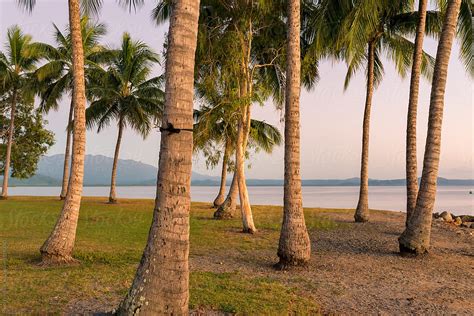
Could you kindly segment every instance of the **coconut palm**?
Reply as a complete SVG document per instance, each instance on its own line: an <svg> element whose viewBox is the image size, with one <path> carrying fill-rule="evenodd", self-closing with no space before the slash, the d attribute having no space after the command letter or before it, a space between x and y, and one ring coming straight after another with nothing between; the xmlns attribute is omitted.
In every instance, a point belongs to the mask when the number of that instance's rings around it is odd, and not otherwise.
<svg viewBox="0 0 474 316"><path fill-rule="evenodd" d="M290 0L288 3L287 58L285 106L285 135L284 176L284 208L283 220L279 242L278 252L279 262L276 267L283 269L290 266L301 265L306 265L310 257L311 249L309 236L306 228L303 210L302 197L300 165L300 114L299 110L300 94L301 61L300 42L301 24L300 26L301 15L300 0Z"/></svg>
<svg viewBox="0 0 474 316"><path fill-rule="evenodd" d="M419 19L415 39L415 47L411 77L407 124L406 149L406 169L407 191L407 212L406 223L408 223L409 219L415 208L418 190L416 132L417 106L418 102L419 84L421 69L422 51L424 32L426 21L427 0L419 0ZM474 77L474 61L472 52L473 38L472 11L474 5L472 1L462 0L457 27L457 35L461 42L461 47L460 56L466 67L468 73ZM438 0L440 8L444 9L446 4L446 0Z"/></svg>
<svg viewBox="0 0 474 316"><path fill-rule="evenodd" d="M235 124L236 113L232 111L232 106L219 103L213 107L207 106L202 106L200 110L195 110L194 139L194 147L195 151L202 151L208 159L210 165L216 165L219 161L219 151L218 147L222 147L223 152L222 159L222 166L219 192L213 203L215 207L219 207L223 203L225 199L226 177L229 166L231 154L235 152L236 133ZM271 153L275 146L279 146L282 141L282 136L277 128L263 121L252 119L249 141L249 147L257 150L262 150L267 153ZM234 217L235 203L232 208L227 208L214 212L214 217L218 219ZM235 183L234 185L234 195L235 193ZM232 197L235 201L236 196Z"/></svg>
<svg viewBox="0 0 474 316"><path fill-rule="evenodd" d="M71 33L69 29L64 33L53 23L55 31L54 36L57 47L51 47L48 53L47 62L36 71L36 77L42 86L44 86L40 93L41 101L40 108L43 112L47 113L52 110L57 110L59 106L58 102L67 94L72 94L73 88L73 70ZM86 16L81 19L81 30L83 46L86 78L89 70L106 61L110 58L110 52L99 44L99 40L106 32L105 25L92 23ZM63 201L67 192L69 177L70 154L72 133L70 128L73 117L73 108L74 110L73 98L71 98L66 133L66 145L64 159L62 185L60 197Z"/></svg>
<svg viewBox="0 0 474 316"><path fill-rule="evenodd" d="M113 120L117 121L118 134L116 144L112 169L109 202L116 203L116 185L117 165L123 132L127 126L138 132L143 138L147 137L154 124L161 116L163 108L164 93L161 89L163 78L159 77L148 79L153 64L159 62L159 57L145 44L139 41L133 41L127 32L122 37L121 49L116 52L107 70L96 69L93 77L98 78L97 82L92 81L90 92L95 98L86 112L86 120L89 128L96 127L98 132L109 125Z"/></svg>
<svg viewBox="0 0 474 316"><path fill-rule="evenodd" d="M86 137L85 114L86 100L84 70L84 53L82 43L80 8L80 0L69 0L69 27L71 32L73 77L73 92L72 97L74 105L74 122L73 127L74 131L70 182L68 191L61 212L54 228L50 235L43 245L40 250L42 255L42 264L48 265L55 264L65 264L77 261L72 256L75 239L83 186L83 180ZM27 9L32 10L36 2L35 0L19 0L19 3L26 7Z"/></svg>
<svg viewBox="0 0 474 316"><path fill-rule="evenodd" d="M418 12L412 10L413 2L400 0L392 1L388 0L378 1L357 1L343 0L321 2L316 11L316 25L322 29L321 35L315 34L315 43L319 46L330 40L332 44L330 48L336 57L345 59L348 65L348 69L343 87L347 88L354 74L361 69L365 69L366 75L366 98L364 112L362 146L359 200L354 217L356 222L364 222L369 220L368 192L368 170L370 115L374 90L382 79L384 70L381 57L383 53L394 63L399 74L404 77L412 63L414 44L407 37L415 34L418 23ZM439 29L440 13L429 11L427 15L425 32L435 33ZM421 63L421 73L427 77L431 76L434 59L423 51Z"/></svg>
<svg viewBox="0 0 474 316"><path fill-rule="evenodd" d="M172 2L166 57L166 95L162 121L160 153L156 202L153 219L146 246L131 288L117 313L129 315L140 312L146 315L161 315L165 314L184 315L188 314L189 290L189 265L188 261L189 249L190 184L191 180L193 135L192 131L193 123L194 65L198 28L199 8L200 0L178 0Z"/></svg>
<svg viewBox="0 0 474 316"><path fill-rule="evenodd" d="M406 137L406 175L407 197L407 214L406 221L407 223L416 205L416 198L418 191L417 160L416 140L417 120L417 110L419 90L419 85L421 74L421 68L423 49L424 32L426 23L426 16L428 0L419 0L418 17L418 24L416 29L415 44L415 48L413 54L413 61L411 74L409 100L408 105L408 109Z"/></svg>
<svg viewBox="0 0 474 316"><path fill-rule="evenodd" d="M416 202L416 206L411 215L407 223L405 230L399 238L400 253L407 253L419 255L428 252L430 245L430 240L432 215L436 194L441 141L441 133L444 103L444 99L449 61L456 30L462 0L449 0L447 5L444 22L437 50L431 93L428 127L421 182Z"/></svg>
<svg viewBox="0 0 474 316"><path fill-rule="evenodd" d="M23 33L19 27L15 25L9 28L7 32L7 41L5 45L6 50L5 53L0 52L0 82L1 90L9 95L10 99L10 125L8 131L8 138L6 150L6 157L4 165L3 183L2 188L1 199L7 199L8 195L8 186L11 158L11 153L15 123L16 104L19 98L26 100L32 100L35 85L31 75L40 59L45 55L48 49L48 45L40 43L34 43L31 36Z"/></svg>

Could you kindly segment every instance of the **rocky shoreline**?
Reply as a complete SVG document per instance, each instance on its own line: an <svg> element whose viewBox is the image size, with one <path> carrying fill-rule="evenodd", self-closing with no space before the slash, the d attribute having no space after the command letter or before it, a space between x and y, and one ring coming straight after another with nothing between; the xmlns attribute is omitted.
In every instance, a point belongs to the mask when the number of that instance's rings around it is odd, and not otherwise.
<svg viewBox="0 0 474 316"><path fill-rule="evenodd" d="M444 222L467 228L469 228L474 229L474 216L470 215L463 215L457 216L449 212L445 211L441 213L433 213L433 219L438 222Z"/></svg>

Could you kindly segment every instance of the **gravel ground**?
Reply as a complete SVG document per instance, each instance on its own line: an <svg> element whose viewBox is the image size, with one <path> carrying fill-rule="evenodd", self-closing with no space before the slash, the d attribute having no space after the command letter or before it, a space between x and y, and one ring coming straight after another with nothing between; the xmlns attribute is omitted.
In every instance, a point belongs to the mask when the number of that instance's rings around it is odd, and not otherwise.
<svg viewBox="0 0 474 316"><path fill-rule="evenodd" d="M312 258L308 268L289 272L275 271L269 268L277 259L274 252L258 252L251 255L232 252L204 257L193 257L191 261L192 269L214 271L241 271L277 279L299 289L306 295L313 297L320 304L324 314L346 315L351 314L378 315L427 314L432 315L474 315L474 229L460 228L450 224L434 222L432 233L432 248L429 255L419 258L408 258L399 256L397 239L404 228L404 214L396 212L372 212L371 222L360 224L353 223L352 214L336 212L327 212L320 215L348 224L341 229L310 232L312 243ZM259 234L266 234L260 230Z"/></svg>

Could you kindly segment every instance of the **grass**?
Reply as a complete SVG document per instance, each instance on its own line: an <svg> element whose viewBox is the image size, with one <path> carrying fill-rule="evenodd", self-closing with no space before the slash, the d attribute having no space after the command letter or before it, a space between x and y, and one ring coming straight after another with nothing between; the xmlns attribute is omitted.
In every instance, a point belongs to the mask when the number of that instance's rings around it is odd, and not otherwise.
<svg viewBox="0 0 474 316"><path fill-rule="evenodd" d="M74 256L81 261L80 265L71 267L49 268L38 267L39 249L55 223L62 204L56 198L18 197L0 202L0 239L2 272L0 276L0 312L11 313L55 314L64 312L73 302L97 302L114 306L125 294L129 287L142 253L151 221L153 200L122 200L116 205L105 204L105 199L84 197L79 222ZM310 295L303 295L299 289L276 279L267 278L237 270L224 272L192 269L190 281L190 307L210 309L239 314L285 314L297 312L301 314L315 313L319 310L317 303ZM244 258L252 258L252 253L257 251L276 254L281 218L281 207L271 206L257 206L253 207L256 226L260 231L255 235L240 234L240 219L225 221L212 220L212 209L205 203L193 203L191 215L191 257L212 261L216 257L229 255L230 250ZM332 229L340 225L325 217L320 210L308 209L306 213L308 229Z"/></svg>

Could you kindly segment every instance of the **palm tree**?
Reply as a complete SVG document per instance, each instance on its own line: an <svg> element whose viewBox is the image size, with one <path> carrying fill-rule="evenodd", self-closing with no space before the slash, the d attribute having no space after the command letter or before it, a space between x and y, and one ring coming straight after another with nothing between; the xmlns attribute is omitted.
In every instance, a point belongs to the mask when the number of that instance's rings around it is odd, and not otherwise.
<svg viewBox="0 0 474 316"><path fill-rule="evenodd" d="M415 48L413 54L413 62L411 75L407 122L406 139L406 175L407 197L407 214L406 221L407 223L416 205L416 199L418 191L417 160L416 135L417 127L417 110L419 89L419 85L421 74L421 68L423 49L424 32L426 23L426 16L428 0L420 0L418 9L419 17L418 24L416 29L415 44Z"/></svg>
<svg viewBox="0 0 474 316"><path fill-rule="evenodd" d="M178 0L172 2L166 57L166 90L165 103L162 121L160 153L156 202L153 219L146 246L131 288L120 306L118 313L124 315L140 313L147 315L160 315L167 314L184 315L188 314L189 291L189 224L191 171L192 167L194 70L194 65L198 28L200 0Z"/></svg>
<svg viewBox="0 0 474 316"><path fill-rule="evenodd" d="M301 28L300 23L301 16L300 11L300 0L290 0L288 3L288 18L287 23L288 27L287 40L287 58L285 108L285 153L284 166L285 170L284 175L284 209L283 220L279 242L278 252L279 262L276 267L283 269L289 266L300 265L306 265L310 258L311 248L309 236L306 228L303 210L302 197L300 165L300 114L299 110L301 66L300 37Z"/></svg>
<svg viewBox="0 0 474 316"><path fill-rule="evenodd" d="M449 61L456 30L461 4L462 0L449 0L445 14L445 18L437 50L431 93L429 114L428 131L426 142L422 175L420 187L416 202L416 206L410 217L405 230L399 238L400 253L407 253L419 255L428 252L430 245L430 241L432 214L436 195L441 139L441 133L446 83Z"/></svg>
<svg viewBox="0 0 474 316"><path fill-rule="evenodd" d="M128 126L138 132L143 138L147 137L154 124L162 115L164 94L161 88L162 84L162 77L155 77L147 80L154 62L159 63L159 57L144 43L131 40L129 33L123 35L121 48L114 56L107 71L97 69L93 77L100 79L91 85L90 90L95 99L86 112L86 120L89 128L97 126L98 133L113 120L117 120L118 133L115 150L111 178L111 183L109 199L109 203L116 203L116 182L117 166L123 131Z"/></svg>
<svg viewBox="0 0 474 316"><path fill-rule="evenodd" d="M348 64L348 69L343 87L347 88L354 74L361 68L366 68L366 98L364 112L362 146L359 200L354 217L356 222L364 222L369 220L368 192L368 171L370 116L374 90L381 80L384 72L381 57L382 52L394 63L400 75L404 77L411 64L415 45L406 37L415 33L418 23L418 12L412 11L412 3L403 0L389 1L357 1L343 0L331 1L322 1L317 10L317 25L323 28L322 39L317 33L315 43L319 45L331 39L332 54L339 58L344 58ZM423 52L421 63L421 73L430 78L434 61L429 55ZM437 32L439 17L438 12L428 12L426 27L428 32ZM334 26L330 30L328 26Z"/></svg>
<svg viewBox="0 0 474 316"><path fill-rule="evenodd" d="M32 42L32 37L23 33L19 27L15 25L9 28L7 32L6 53L0 52L0 81L1 89L10 95L10 125L8 129L8 137L4 169L2 191L0 199L7 199L8 195L8 183L10 170L11 154L15 124L16 105L19 98L31 100L34 94L32 93L34 84L32 82L31 74L34 70L38 61L42 58L47 50L48 46L44 44Z"/></svg>
<svg viewBox="0 0 474 316"><path fill-rule="evenodd" d="M413 59L407 122L406 157L407 198L407 211L406 224L416 206L416 202L418 191L417 164L416 129L417 108L422 55L422 51L424 32L426 21L427 0L420 0L419 5L419 19L415 39L415 49ZM467 72L474 77L474 58L471 50L473 44L472 40L473 36L472 13L472 9L474 5L472 1L462 0L457 27L457 34L461 42L461 47L460 56L466 66ZM446 0L437 0L441 9L445 8ZM440 28L436 33L431 35L437 35L441 30ZM437 23L440 27L442 23ZM430 31L429 27L426 31Z"/></svg>
<svg viewBox="0 0 474 316"><path fill-rule="evenodd" d="M42 264L47 265L67 264L77 261L72 256L81 201L83 182L86 135L85 117L86 97L84 73L84 55L82 43L80 8L80 0L69 0L69 25L71 33L72 51L73 85L73 92L72 97L74 105L74 122L73 127L74 131L70 182L68 191L60 215L52 232L41 248L40 251L42 255ZM23 5L31 11L36 1L32 0L18 0Z"/></svg>
<svg viewBox="0 0 474 316"><path fill-rule="evenodd" d="M219 207L224 203L227 171L230 161L230 155L235 152L236 134L236 112L232 105L222 102L223 98L219 98L220 102L214 99L209 99L209 95L203 94L201 98L206 99L207 103L213 106L202 106L200 110L195 110L194 139L194 147L195 151L202 151L208 159L206 162L210 165L217 165L220 159L216 152L219 153L218 146L223 147L222 166L219 192L214 202L214 206ZM249 147L253 148L257 151L262 150L267 153L271 153L275 147L280 145L282 141L282 136L277 128L263 121L252 119L251 124L251 129L249 137ZM232 218L234 216L235 204L232 207L221 208L213 214L216 219ZM234 194L233 199L237 198L234 183Z"/></svg>
<svg viewBox="0 0 474 316"><path fill-rule="evenodd" d="M71 33L69 29L64 33L55 25L53 24L55 31L55 40L57 47L51 47L48 53L47 62L36 71L36 76L39 81L45 87L40 94L42 101L40 105L41 110L46 113L52 110L57 110L59 106L58 102L64 95L73 91L73 73L72 48ZM94 24L86 17L81 18L81 30L84 54L85 69L86 77L90 69L107 60L110 56L110 52L99 44L99 40L106 32L106 27L102 24ZM69 177L70 154L72 133L70 127L72 124L74 104L72 97L71 99L66 134L66 145L64 159L62 185L60 196L61 201L65 198L67 192Z"/></svg>

